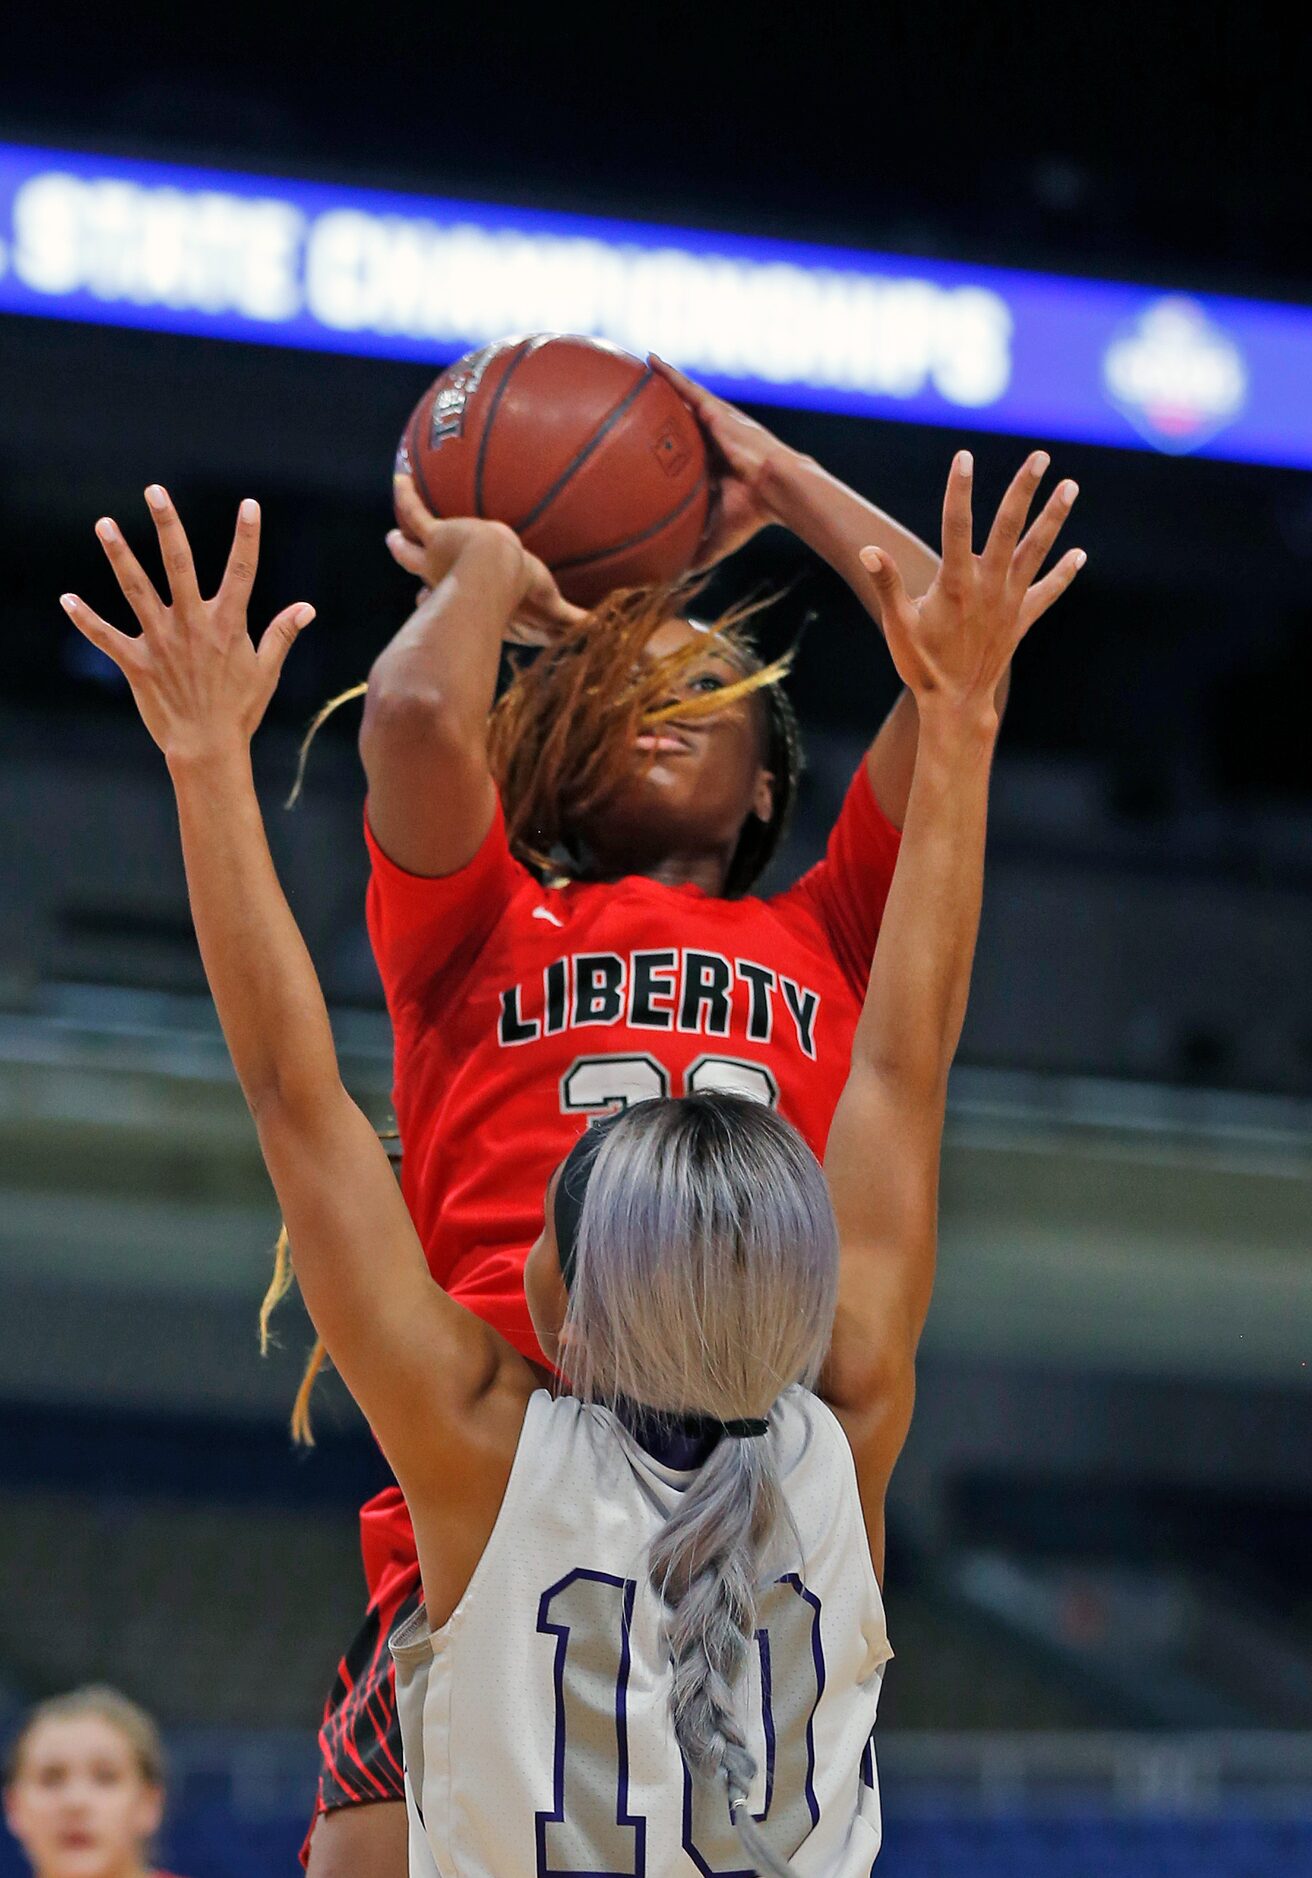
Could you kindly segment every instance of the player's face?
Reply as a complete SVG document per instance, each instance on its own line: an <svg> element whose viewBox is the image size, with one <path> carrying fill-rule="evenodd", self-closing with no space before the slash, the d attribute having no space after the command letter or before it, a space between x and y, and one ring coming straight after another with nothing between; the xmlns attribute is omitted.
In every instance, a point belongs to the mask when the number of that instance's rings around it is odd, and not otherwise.
<svg viewBox="0 0 1312 1878"><path fill-rule="evenodd" d="M708 716L681 718L676 714L636 739L630 782L594 812L581 833L604 859L617 858L638 869L680 849L703 852L721 847L730 856L748 815L770 818L773 780L764 763L763 705L759 697L747 696ZM685 668L671 687L670 702L713 694L739 681L747 670L738 651L705 628L675 617L658 627L643 655L655 661L696 642L704 654Z"/></svg>
<svg viewBox="0 0 1312 1878"><path fill-rule="evenodd" d="M4 1798L9 1828L21 1844L38 1878L125 1878L140 1871L148 1842L158 1828L162 1811L162 1793L144 1780L132 1746L116 1728L98 1716L86 1715L40 1722L23 1748L18 1771Z"/></svg>
<svg viewBox="0 0 1312 1878"><path fill-rule="evenodd" d="M554 1207L555 1189L563 1169L563 1161L552 1174L544 1198L544 1217L542 1229L527 1258L524 1273L524 1290L531 1320L544 1355L553 1366L559 1366L560 1334L568 1304L568 1294L561 1271L554 1226Z"/></svg>

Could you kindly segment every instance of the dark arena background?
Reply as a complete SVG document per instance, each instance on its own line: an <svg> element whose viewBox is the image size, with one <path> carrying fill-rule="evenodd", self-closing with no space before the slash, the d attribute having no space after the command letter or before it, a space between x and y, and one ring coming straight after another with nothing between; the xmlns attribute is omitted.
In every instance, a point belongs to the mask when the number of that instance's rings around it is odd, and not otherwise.
<svg viewBox="0 0 1312 1878"><path fill-rule="evenodd" d="M1312 1871L1312 285L1307 27L1260 8L677 9L316 12L262 8L90 11L52 0L9 28L0 75L0 1197L0 1721L81 1682L110 1681L159 1716L173 1762L164 1864L190 1878L259 1878L296 1869L325 1684L361 1604L355 1509L385 1469L343 1391L329 1385L313 1452L293 1451L285 1422L311 1332L294 1305L264 1361L254 1333L278 1216L211 1009L191 932L168 781L116 673L71 630L56 601L70 587L120 617L91 524L109 512L146 546L145 482L174 493L205 571L218 568L239 498L262 499L266 542L256 615L305 594L319 618L293 654L255 757L278 862L328 994L349 1087L384 1121L392 1044L366 937L356 706L319 739L300 806L283 813L300 733L321 701L361 679L413 596L385 551L392 449L408 410L442 364L502 332L560 327L658 347L931 540L951 451L968 444L989 501L1036 444L1081 485L1082 579L1022 650L998 759L982 943L948 1121L941 1274L920 1363L916 1423L893 1485L886 1597L895 1655L879 1720L887 1878L1241 1877ZM806 624L793 683L809 767L780 882L820 845L861 745L896 693L883 641L837 580L776 528L717 575L713 600L778 590L762 634L774 651ZM6 1839L0 1874L27 1869Z"/></svg>

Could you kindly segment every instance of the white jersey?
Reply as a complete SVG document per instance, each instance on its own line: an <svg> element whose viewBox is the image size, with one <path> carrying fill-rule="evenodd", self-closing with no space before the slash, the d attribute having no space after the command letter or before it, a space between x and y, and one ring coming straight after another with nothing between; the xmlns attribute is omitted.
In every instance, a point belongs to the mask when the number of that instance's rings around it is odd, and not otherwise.
<svg viewBox="0 0 1312 1878"><path fill-rule="evenodd" d="M648 1454L609 1411L541 1391L531 1397L502 1508L468 1589L448 1623L429 1633L422 1608L392 1639L405 1756L411 1878L734 1878L750 1869L721 1790L690 1778L673 1733L669 1707L671 1669L661 1602L647 1580L647 1549L695 1473L674 1471ZM769 1435L795 1532L782 1531L759 1601L757 1638L736 1701L759 1772L749 1802L763 1833L802 1878L868 1878L882 1834L871 1738L885 1664L891 1655L849 1447L836 1418L813 1395L792 1388L772 1411Z"/></svg>

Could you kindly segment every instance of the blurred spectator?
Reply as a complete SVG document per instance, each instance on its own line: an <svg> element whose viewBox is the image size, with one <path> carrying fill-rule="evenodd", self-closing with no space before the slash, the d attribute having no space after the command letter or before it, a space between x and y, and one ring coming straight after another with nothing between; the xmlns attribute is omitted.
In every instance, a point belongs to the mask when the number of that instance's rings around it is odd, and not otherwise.
<svg viewBox="0 0 1312 1878"><path fill-rule="evenodd" d="M108 1686L88 1686L40 1703L26 1718L10 1748L5 1765L4 1801L7 1824L30 1861L33 1878L170 1878L153 1866L151 1847L162 1820L165 1797L164 1755L157 1728L147 1712Z"/></svg>

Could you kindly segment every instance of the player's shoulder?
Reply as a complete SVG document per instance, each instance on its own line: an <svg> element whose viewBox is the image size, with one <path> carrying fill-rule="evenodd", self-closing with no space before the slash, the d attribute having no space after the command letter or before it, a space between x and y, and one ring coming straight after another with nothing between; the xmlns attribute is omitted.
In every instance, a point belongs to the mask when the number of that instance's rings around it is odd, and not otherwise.
<svg viewBox="0 0 1312 1878"><path fill-rule="evenodd" d="M823 1448L831 1448L835 1440L845 1440L840 1424L832 1409L812 1390L800 1383L795 1383L783 1391L771 1412L772 1421L776 1421L780 1435L791 1436L807 1446L818 1445Z"/></svg>
<svg viewBox="0 0 1312 1878"><path fill-rule="evenodd" d="M832 1409L817 1396L799 1385L785 1392L771 1418L778 1416L778 1473L799 1530L818 1551L830 1557L849 1553L853 1548L871 1564L871 1583L874 1583L867 1529L854 1455L845 1430Z"/></svg>
<svg viewBox="0 0 1312 1878"><path fill-rule="evenodd" d="M755 917L762 930L783 931L796 942L827 955L833 950L828 940L818 890L823 863L818 863L789 885L753 902Z"/></svg>
<svg viewBox="0 0 1312 1878"><path fill-rule="evenodd" d="M845 1431L832 1409L814 1392L799 1384L791 1387L782 1394L772 1412L772 1430L778 1445L780 1473L785 1478L798 1473L843 1481L856 1478L852 1450Z"/></svg>

